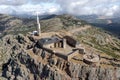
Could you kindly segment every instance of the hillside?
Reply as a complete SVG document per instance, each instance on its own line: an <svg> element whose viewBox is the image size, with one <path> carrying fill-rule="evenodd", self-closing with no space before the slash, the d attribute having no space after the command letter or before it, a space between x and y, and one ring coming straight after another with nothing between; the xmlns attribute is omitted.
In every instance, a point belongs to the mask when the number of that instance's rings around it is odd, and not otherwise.
<svg viewBox="0 0 120 80"><path fill-rule="evenodd" d="M21 18L17 18L12 16L6 15L2 15L1 13L0 18L0 26L1 24L0 32L3 34L0 36L3 36L7 34L16 34L21 33L25 34L34 30L36 30L37 22L36 24L36 19L32 18L34 19L29 19L25 18L27 19ZM41 22L42 30L43 32L50 31L57 31L61 29L65 29L67 30L78 27L81 25L84 25L85 23L84 21L77 19L74 17L73 19L73 16L68 15L65 15L61 16L56 16L52 18L45 20L44 19L39 22Z"/></svg>
<svg viewBox="0 0 120 80"><path fill-rule="evenodd" d="M108 24L104 23L106 24L95 23L90 24L93 25L97 27L99 27L109 32L115 36L118 36L116 37L120 38L120 23L112 23Z"/></svg>
<svg viewBox="0 0 120 80"><path fill-rule="evenodd" d="M116 58L120 58L120 40L115 37L112 35L110 35L101 29L94 27L90 28L92 29L87 29L86 31L82 31L78 33L75 34L77 35L79 40L83 43L95 48L101 51L103 51L101 52Z"/></svg>
<svg viewBox="0 0 120 80"><path fill-rule="evenodd" d="M111 18L103 16L91 15L85 15L87 16L84 15L82 16L76 16L79 18L86 21L92 25L97 26L95 27L99 27L107 31L116 36L120 38L120 17L111 17Z"/></svg>
<svg viewBox="0 0 120 80"><path fill-rule="evenodd" d="M19 18L12 16L1 14L0 15L0 33L2 33L2 35L0 36L2 36L6 34L15 34L21 32L22 33L23 32L24 34L24 31L28 31L26 32L31 31L36 28L32 27L36 25L36 24L34 20L33 19L29 19Z"/></svg>
<svg viewBox="0 0 120 80"><path fill-rule="evenodd" d="M80 27L80 29L85 27L89 25L89 24L82 20L78 19L75 17L68 15L58 15L60 16L56 16L52 18L44 20L40 20L42 29L42 32L46 32L57 31L55 32L62 30L70 32L74 34L75 37L76 35L78 39L79 38L80 41L82 41L87 44L92 45L92 47L94 47L101 50L106 51L104 52L111 55L116 54L113 56L115 56L119 57L120 53L119 55L120 47L120 40L115 37L107 32L105 30L94 27L92 26L91 28L81 31L83 30L79 30ZM16 34L16 35L20 33L25 34L29 33L27 32L31 32L35 30L36 30L36 25L37 27L36 20L34 19L30 19L32 20L26 19L22 19L11 16L5 15L1 15L0 22L1 22L1 26L3 27L7 26L8 27L4 30L3 34ZM101 49L102 48L104 49Z"/></svg>
<svg viewBox="0 0 120 80"><path fill-rule="evenodd" d="M81 54L78 55L80 56L76 56L69 61L67 61L59 57L50 55L50 53L39 47L38 46L38 40L33 37L32 37L27 33L37 29L35 28L36 24L36 20L31 20L25 19L28 21L24 21L24 19L14 18L15 19L8 18L5 14L5 18L1 18L1 23L5 21L7 22L1 25L3 26L12 23L16 24L14 25L8 26L9 29L7 29L3 32L7 34L6 35L0 39L0 79L7 80L5 79L26 80L45 80L43 79L52 80L74 80L72 79L79 80L119 80L120 78L120 40L112 35L107 33L104 29L97 28L89 24L84 21L80 20L75 17L68 15L62 15L56 16L52 18L44 20L41 20L42 32L47 32L45 33L53 32L57 33L58 32L63 36L68 35L72 36L74 38L80 43L81 47L85 49L85 52L90 53L95 53L100 55L101 57L101 61L99 65L100 66L92 66L87 64L83 62L83 58L81 58ZM15 23L18 21L19 25ZM45 53L44 55L42 54Z"/></svg>

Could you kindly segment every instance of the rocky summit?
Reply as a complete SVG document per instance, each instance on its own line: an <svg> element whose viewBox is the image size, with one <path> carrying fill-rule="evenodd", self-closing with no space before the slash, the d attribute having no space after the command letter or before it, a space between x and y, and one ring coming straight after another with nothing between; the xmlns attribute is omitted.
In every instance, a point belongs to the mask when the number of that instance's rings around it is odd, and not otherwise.
<svg viewBox="0 0 120 80"><path fill-rule="evenodd" d="M59 55L51 54L51 51L47 50L39 45L39 41L42 36L35 36L28 33L26 34L22 34L20 33L15 35L11 33L4 36L0 39L0 80L120 80L120 40L112 35L109 34L105 31L88 24L76 18L72 17L68 15L64 15L60 16L57 16L53 18L45 20L41 20L43 32L47 35L49 32L60 33L59 37L67 35L71 36L77 41L76 45L77 44L79 43L81 48L83 48L84 52L86 52L80 55L80 53L69 60L67 60L63 58ZM83 55L86 53L89 54L97 54L100 60L97 64L98 65L92 64L88 64L84 59ZM94 58L94 56L89 56L89 60L90 59ZM71 42L71 37L69 39ZM52 34L52 33L49 34L48 36ZM75 51L76 49L72 50Z"/></svg>
<svg viewBox="0 0 120 80"><path fill-rule="evenodd" d="M52 54L48 52L43 49L39 48L37 44L37 40L36 40L32 37L28 36L26 37L21 34L13 36L14 35L8 35L3 38L0 43L3 47L0 48L2 52L1 55L1 68L0 73L1 71L1 76L0 78L4 80L45 80L43 79L52 80L50 79L55 80L92 80L119 80L120 78L120 63L119 65L120 60L103 56L102 55L101 59L106 61L101 61L99 66L88 65L83 62L83 58L75 57L71 61L67 61L63 59L56 56L50 55ZM112 63L109 63L110 62Z"/></svg>

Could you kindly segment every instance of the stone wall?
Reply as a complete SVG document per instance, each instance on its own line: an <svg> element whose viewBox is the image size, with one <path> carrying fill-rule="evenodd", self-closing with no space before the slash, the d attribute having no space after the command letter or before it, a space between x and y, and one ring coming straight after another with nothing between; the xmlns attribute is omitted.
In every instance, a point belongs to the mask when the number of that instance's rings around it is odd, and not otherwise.
<svg viewBox="0 0 120 80"><path fill-rule="evenodd" d="M66 39L67 43L68 44L73 47L76 47L77 41L71 37L69 36L65 36L64 38Z"/></svg>
<svg viewBox="0 0 120 80"><path fill-rule="evenodd" d="M79 50L76 50L71 53L67 55L67 59L68 61L75 56L79 54Z"/></svg>

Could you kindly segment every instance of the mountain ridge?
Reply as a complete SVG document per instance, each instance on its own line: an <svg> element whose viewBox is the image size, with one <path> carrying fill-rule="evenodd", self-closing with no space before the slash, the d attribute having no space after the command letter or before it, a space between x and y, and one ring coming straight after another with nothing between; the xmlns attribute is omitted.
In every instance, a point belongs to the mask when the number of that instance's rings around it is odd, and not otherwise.
<svg viewBox="0 0 120 80"><path fill-rule="evenodd" d="M47 32L56 31L56 32L62 30L66 31L70 31L76 29L74 32L75 32L74 34L76 35L76 33L79 38L80 35L78 35L79 31L79 28L86 27L87 25L92 26L90 29L87 29L82 31L80 31L84 33L84 32L88 31L86 32L91 32L88 35L92 37L89 37L95 39L98 44L101 41L102 41L103 45L105 42L107 42L107 45L109 45L109 43L108 42L112 43L113 44L117 44L115 45L114 46L119 52L119 47L116 46L117 45L119 46L119 40L117 38L110 34L107 34L109 33L101 29L95 27L86 22L75 17L70 15L66 15L66 14L64 15L59 15L49 19L39 21L41 22L42 33L43 32ZM33 20L26 19L25 21L23 18L23 22L22 20L19 20L17 21L22 23L17 24L19 23L12 21L14 20L9 21L9 20L9 18L7 19L8 21L7 23L9 24L11 23L15 23L15 25L12 24L11 28L7 28L9 29L4 31L5 35L8 34L20 34L18 33L28 34L28 32L31 32L37 29L36 25L37 26L36 20L32 19ZM93 34L91 29L93 29L94 33L96 33L97 34L96 35L100 35L101 36L103 40L100 40L99 41L99 37L97 41L96 38L97 40L97 36L93 37L93 35L94 35L96 34L94 34ZM87 33L86 33L80 36L84 37L86 40ZM110 47L114 47L110 45L111 46L107 47L111 50L110 51L112 50L113 51L115 50L110 49ZM86 41L89 42L86 44L92 45L88 43L92 41ZM4 19L0 19L1 21L3 20L4 22ZM75 31L78 29L78 32L76 32ZM110 39L109 35L110 36L111 36L111 40ZM100 45L102 44L100 44L98 45L97 43L98 47ZM105 41L108 39L109 40L109 41L108 41ZM116 40L118 42L115 42ZM93 41L92 44L94 44ZM108 51L107 51L108 53L110 52ZM13 16L12 18L14 19ZM81 34L83 33L81 33L79 33ZM10 17L11 19L11 16ZM16 18L15 19L16 21ZM86 36L83 36L84 35ZM115 38L115 41L114 40Z"/></svg>
<svg viewBox="0 0 120 80"><path fill-rule="evenodd" d="M99 79L102 80L111 80L109 79L115 80L119 80L120 78L120 50L120 40L112 35L108 34L106 31L91 25L82 20L80 20L72 16L68 15L58 15L60 16L56 16L53 18L42 20L40 21L42 30L42 33L54 32L58 32L65 36L65 35L69 35L69 34L74 38L80 43L82 48L86 50L84 51L90 54L91 53L95 53L100 55L101 59L99 66L95 66L89 65L85 63L84 62L80 55L75 57L69 62L65 60L58 57L53 57L55 56L50 55L50 53L41 48L37 48L37 41L34 37L27 33L34 31L37 27L36 20L32 20L24 22L22 22L26 24L23 24L25 26L21 26L22 24L15 24L18 26L12 26L7 30L5 30L6 34L6 35L1 38L0 41L0 74L0 79L12 79L25 80L23 79L30 80L37 80L46 79L51 80L49 79L58 80L64 80L62 79L71 80L73 79L78 80L86 80L84 79L91 80ZM27 26L31 24L33 26L29 27L31 26ZM42 54L45 52L46 56ZM11 22L15 23L17 22L10 21ZM58 62L55 64L56 60ZM8 23L9 24L9 20Z"/></svg>

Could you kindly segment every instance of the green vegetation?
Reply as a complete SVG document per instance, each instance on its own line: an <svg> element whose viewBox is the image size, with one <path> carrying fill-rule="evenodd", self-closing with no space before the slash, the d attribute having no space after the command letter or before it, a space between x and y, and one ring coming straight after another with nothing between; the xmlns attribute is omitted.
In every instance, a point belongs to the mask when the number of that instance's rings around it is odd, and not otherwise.
<svg viewBox="0 0 120 80"><path fill-rule="evenodd" d="M23 34L28 34L26 33L31 32L37 29L34 27L30 27L30 28L23 26L25 27L15 28L14 29L14 30L8 32L7 34L12 34L16 35L20 33Z"/></svg>
<svg viewBox="0 0 120 80"><path fill-rule="evenodd" d="M63 29L69 30L67 29L71 28L75 28L73 27L77 26L75 27L79 26L77 27L83 26L89 23L84 22L86 21L80 20L72 16L66 15L61 15L63 16L58 16L61 20L64 26L63 25Z"/></svg>
<svg viewBox="0 0 120 80"><path fill-rule="evenodd" d="M84 31L83 31L78 34L77 33L78 38L81 42L97 49L103 52L103 53L107 53L106 54L111 56L115 58L119 58L120 60L120 52L119 54L120 50L120 41L116 38L112 36L111 36L104 31L104 30L96 28L91 28L91 29Z"/></svg>

